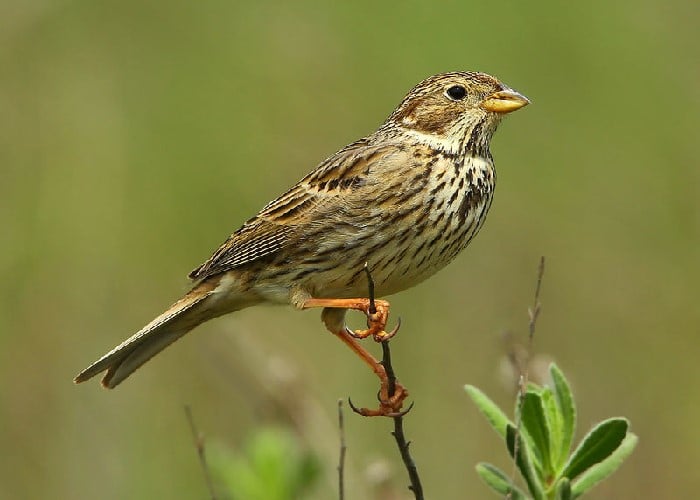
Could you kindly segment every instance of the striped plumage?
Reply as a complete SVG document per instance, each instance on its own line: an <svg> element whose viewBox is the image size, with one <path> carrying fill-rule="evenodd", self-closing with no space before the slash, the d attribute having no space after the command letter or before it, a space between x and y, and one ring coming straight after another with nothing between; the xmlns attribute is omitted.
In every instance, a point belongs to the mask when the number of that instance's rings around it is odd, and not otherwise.
<svg viewBox="0 0 700 500"><path fill-rule="evenodd" d="M271 202L227 239L210 259L189 274L196 284L188 294L146 327L76 376L79 383L107 369L102 385L114 387L151 357L202 321L263 302L303 306L310 298L349 298L366 296L367 282L362 269L367 261L379 295L391 295L423 281L450 262L478 232L490 207L495 183L495 171L488 144L503 114L524 106L529 101L487 74L455 71L430 77L415 87L376 132L343 148L326 160L283 195Z"/></svg>

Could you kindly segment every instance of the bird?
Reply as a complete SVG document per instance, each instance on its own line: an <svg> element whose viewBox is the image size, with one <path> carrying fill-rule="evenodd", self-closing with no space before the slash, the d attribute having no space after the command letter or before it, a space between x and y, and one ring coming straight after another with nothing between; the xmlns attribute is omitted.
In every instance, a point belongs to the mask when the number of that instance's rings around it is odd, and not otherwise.
<svg viewBox="0 0 700 500"><path fill-rule="evenodd" d="M503 116L527 105L531 101L494 77L482 72L458 71L429 76L413 87L377 130L332 154L281 196L270 202L225 240L210 258L190 273L192 289L156 318L80 372L73 381L78 384L106 371L101 382L105 388L114 388L151 358L201 323L252 306L265 303L292 305L298 309L322 308L321 318L326 328L355 352L380 379L379 409L360 409L365 416L396 416L409 392L398 381L391 392L384 367L357 341L370 335L378 342L386 342L398 330L385 331L390 303L367 298L367 272L381 296L391 295L417 285L447 265L478 233L491 206L496 178L490 142ZM346 311L354 309L366 314L368 329L352 331L345 325Z"/></svg>

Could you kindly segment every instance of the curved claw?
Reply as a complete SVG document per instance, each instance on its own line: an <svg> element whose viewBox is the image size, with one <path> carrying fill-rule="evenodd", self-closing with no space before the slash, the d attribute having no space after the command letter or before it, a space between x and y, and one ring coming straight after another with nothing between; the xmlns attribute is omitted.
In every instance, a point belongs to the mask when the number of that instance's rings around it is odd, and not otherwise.
<svg viewBox="0 0 700 500"><path fill-rule="evenodd" d="M380 410L371 410L367 408L359 408L355 406L351 399L348 396L348 404L353 412L359 415L367 417L368 416L378 416L382 415Z"/></svg>
<svg viewBox="0 0 700 500"><path fill-rule="evenodd" d="M396 418L397 417L402 417L409 413L412 409L414 406L415 402L411 402L411 403L407 409L401 411L386 415L387 416Z"/></svg>
<svg viewBox="0 0 700 500"><path fill-rule="evenodd" d="M354 338L359 339L363 339L369 336L369 335L373 335L374 340L377 342L385 342L389 340L394 337L399 330L401 326L401 318L399 317L396 325L391 331L387 332L383 330L373 334L371 333L371 329L354 331L352 330L346 325L343 326L346 334Z"/></svg>
<svg viewBox="0 0 700 500"><path fill-rule="evenodd" d="M354 331L350 329L347 325L344 325L345 332L353 338L361 340L366 338L372 334L370 330L358 330Z"/></svg>
<svg viewBox="0 0 700 500"><path fill-rule="evenodd" d="M353 412L357 413L361 415L362 415L362 413L360 409L353 404L353 403L349 396L348 399L348 404Z"/></svg>
<svg viewBox="0 0 700 500"><path fill-rule="evenodd" d="M369 332L366 332L368 333L364 335L363 336L361 331L356 332L352 330L346 325L344 325L345 332L352 337L358 339L362 339L366 338L369 334Z"/></svg>
<svg viewBox="0 0 700 500"><path fill-rule="evenodd" d="M381 408L377 410L370 410L366 408L357 408L348 396L348 404L353 412L365 417L370 416L383 416L393 418L399 418L404 416L410 412L413 409L415 402L412 402L407 409L396 412L383 412Z"/></svg>
<svg viewBox="0 0 700 500"><path fill-rule="evenodd" d="M398 317L396 326L392 330L388 332L383 331L378 333L374 335L374 340L377 342L385 342L389 340L394 337L399 330L401 326L401 319L402 318Z"/></svg>

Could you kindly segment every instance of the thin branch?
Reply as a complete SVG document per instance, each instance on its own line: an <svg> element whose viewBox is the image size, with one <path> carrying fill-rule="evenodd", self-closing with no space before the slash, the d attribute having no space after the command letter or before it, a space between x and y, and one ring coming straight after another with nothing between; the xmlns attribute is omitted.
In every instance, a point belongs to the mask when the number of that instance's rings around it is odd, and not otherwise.
<svg viewBox="0 0 700 500"><path fill-rule="evenodd" d="M344 471L346 450L347 450L345 438L344 418L342 404L342 399L338 399L338 420L340 439L339 463L337 468L338 472L339 500L344 500L345 496L344 491Z"/></svg>
<svg viewBox="0 0 700 500"><path fill-rule="evenodd" d="M416 500L423 500L424 498L422 486L416 465L409 451L410 442L406 439L403 428L403 417L412 409L413 403L408 409L397 416L392 417L394 422L394 429L393 434L403 462L409 476L410 482L409 490L413 492ZM382 363L386 371L389 383L388 389L389 397L393 396L395 389L396 378L391 361L391 355L388 341L382 343L383 358Z"/></svg>
<svg viewBox="0 0 700 500"><path fill-rule="evenodd" d="M541 304L539 299L545 266L545 257L541 256L538 269L533 305L528 311L529 320L528 329L528 341L524 359L522 363L517 363L520 372L519 374L516 413L516 427L513 450L513 463L511 477L511 482L515 481L516 472L522 421L521 415L529 377L529 362L533 346L537 320L541 309ZM513 498L510 491L505 498L508 499Z"/></svg>
<svg viewBox="0 0 700 500"><path fill-rule="evenodd" d="M541 304L539 300L545 265L545 257L541 256L538 268L537 280L533 304L533 307L528 309L529 319L529 332L528 355L529 355L532 345L537 321L541 308Z"/></svg>
<svg viewBox="0 0 700 500"><path fill-rule="evenodd" d="M401 412L397 415L392 417L394 422L394 431L392 432L398 447L403 462L409 476L410 483L409 488L414 494L416 500L424 500L423 489L415 462L412 457L409 450L410 442L406 439L403 428L403 417L412 409L413 405L412 403L407 410ZM394 396L396 388L396 376L392 365L389 341L381 342L383 355L382 362L387 375L388 383L388 395L390 398ZM368 295L370 303L369 311L373 314L376 312L375 301L375 289L374 282L367 262L363 267L368 280Z"/></svg>
<svg viewBox="0 0 700 500"><path fill-rule="evenodd" d="M215 491L212 480L206 460L205 451L204 438L198 431L195 425L191 409L189 405L185 405L184 408L186 416L190 426L194 442L205 479L206 484L210 494L211 500L217 500Z"/></svg>
<svg viewBox="0 0 700 500"><path fill-rule="evenodd" d="M370 303L369 307L369 311L372 315L376 313L375 298L375 286L367 261L364 265L364 270L368 280L368 295Z"/></svg>

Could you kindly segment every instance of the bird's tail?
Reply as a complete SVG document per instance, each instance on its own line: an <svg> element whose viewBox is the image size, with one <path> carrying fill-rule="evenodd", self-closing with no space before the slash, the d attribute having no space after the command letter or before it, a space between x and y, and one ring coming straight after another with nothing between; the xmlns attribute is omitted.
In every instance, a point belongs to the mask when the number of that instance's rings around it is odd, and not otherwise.
<svg viewBox="0 0 700 500"><path fill-rule="evenodd" d="M101 382L105 388L114 388L142 365L173 342L203 322L228 311L217 311L215 306L217 301L216 290L219 280L215 279L200 283L160 315L139 331L83 370L74 379L74 383L81 383L106 370L107 371Z"/></svg>

